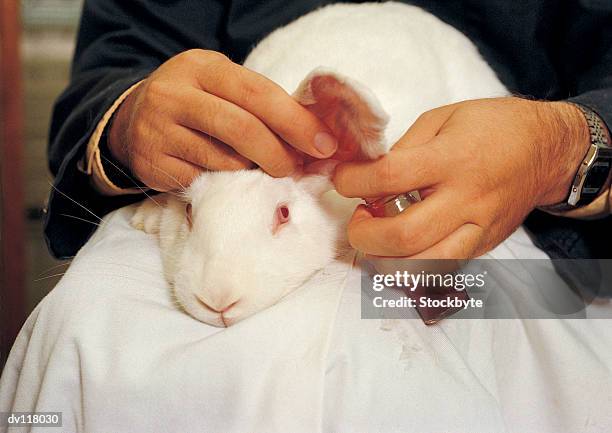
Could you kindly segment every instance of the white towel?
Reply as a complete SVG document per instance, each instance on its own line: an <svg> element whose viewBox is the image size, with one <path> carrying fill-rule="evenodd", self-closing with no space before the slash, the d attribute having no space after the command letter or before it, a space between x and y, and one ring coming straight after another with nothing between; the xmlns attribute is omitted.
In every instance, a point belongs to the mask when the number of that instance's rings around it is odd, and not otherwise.
<svg viewBox="0 0 612 433"><path fill-rule="evenodd" d="M446 320L437 326L426 327L418 320L365 320L360 318L360 274L349 259L333 263L296 292L273 307L227 329L214 328L193 319L174 307L161 272L160 256L153 239L129 226L132 207L113 212L79 254L57 287L36 308L21 331L0 380L0 411L62 411L64 427L31 429L42 432L299 432L552 432L612 432L612 320ZM516 252L542 258L521 229L492 254L500 258Z"/></svg>

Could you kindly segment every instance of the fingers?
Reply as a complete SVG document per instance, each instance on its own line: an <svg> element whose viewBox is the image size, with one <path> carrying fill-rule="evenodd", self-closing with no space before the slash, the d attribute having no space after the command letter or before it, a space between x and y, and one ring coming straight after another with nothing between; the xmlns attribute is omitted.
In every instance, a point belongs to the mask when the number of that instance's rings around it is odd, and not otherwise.
<svg viewBox="0 0 612 433"><path fill-rule="evenodd" d="M446 238L430 248L414 256L410 257L412 259L470 259L478 256L484 253L485 249L481 245L484 238L484 230L479 225L468 223L463 225Z"/></svg>
<svg viewBox="0 0 612 433"><path fill-rule="evenodd" d="M447 154L441 150L445 138L437 137L442 127L457 108L457 104L440 107L422 114L393 147L388 155L375 161L359 162L341 164L337 169L334 178L334 183L338 192L344 196L351 197L372 198L395 194L413 190L422 190L441 181L450 164Z"/></svg>
<svg viewBox="0 0 612 433"><path fill-rule="evenodd" d="M262 122L252 114L239 106L213 95L193 90L185 92L180 100L192 107L191 110L177 110L178 122L182 125L192 129L204 132L227 144L244 157L256 163L272 176L279 177L286 176L296 171L299 165L301 158Z"/></svg>
<svg viewBox="0 0 612 433"><path fill-rule="evenodd" d="M230 171L253 168L255 163L239 154L233 149L215 138L203 133L180 125L176 125L173 131L168 133L167 140L173 140L173 146L168 149L168 154L175 157L191 163L202 168L217 171Z"/></svg>
<svg viewBox="0 0 612 433"><path fill-rule="evenodd" d="M358 250L371 255L400 257L413 256L438 243L462 225L464 220L460 212L449 212L448 210L458 207L454 204L452 192L440 191L421 202L413 205L395 217L377 218L371 216L364 206L358 207L348 225L348 235L350 244Z"/></svg>
<svg viewBox="0 0 612 433"><path fill-rule="evenodd" d="M324 158L329 157L337 150L337 142L333 137L328 127L317 117L296 101L278 85L261 75L221 57L215 56L213 63L206 68L202 68L198 80L201 89L220 98L231 102L257 117L291 146L307 154L317 158Z"/></svg>
<svg viewBox="0 0 612 433"><path fill-rule="evenodd" d="M448 163L446 155L438 153L433 143L414 147L394 149L387 155L375 161L348 163L344 163L337 166L333 179L337 191L342 195L348 197L374 198L421 189L435 185L444 178Z"/></svg>

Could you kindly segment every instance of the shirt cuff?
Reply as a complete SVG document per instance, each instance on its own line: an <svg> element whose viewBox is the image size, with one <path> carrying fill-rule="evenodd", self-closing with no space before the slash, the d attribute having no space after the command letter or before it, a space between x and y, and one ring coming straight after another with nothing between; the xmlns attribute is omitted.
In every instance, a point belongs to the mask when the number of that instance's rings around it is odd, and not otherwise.
<svg viewBox="0 0 612 433"><path fill-rule="evenodd" d="M100 147L100 140L110 120L120 105L143 81L140 81L133 85L117 98L98 123L88 142L86 152L84 158L81 162L82 171L89 175L91 183L96 190L102 195L111 196L134 194L143 194L143 188L122 188L111 181L105 172L102 162Z"/></svg>

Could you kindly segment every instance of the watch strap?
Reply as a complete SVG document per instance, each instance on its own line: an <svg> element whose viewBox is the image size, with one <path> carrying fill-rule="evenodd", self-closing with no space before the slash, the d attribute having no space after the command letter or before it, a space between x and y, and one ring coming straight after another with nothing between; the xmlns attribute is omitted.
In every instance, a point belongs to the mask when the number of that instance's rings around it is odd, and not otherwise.
<svg viewBox="0 0 612 433"><path fill-rule="evenodd" d="M582 112L588 126L591 145L577 171L567 198L562 202L540 208L545 211L555 213L567 211L588 205L595 200L602 191L609 185L612 165L612 146L611 139L603 120L593 111L587 107L570 102Z"/></svg>

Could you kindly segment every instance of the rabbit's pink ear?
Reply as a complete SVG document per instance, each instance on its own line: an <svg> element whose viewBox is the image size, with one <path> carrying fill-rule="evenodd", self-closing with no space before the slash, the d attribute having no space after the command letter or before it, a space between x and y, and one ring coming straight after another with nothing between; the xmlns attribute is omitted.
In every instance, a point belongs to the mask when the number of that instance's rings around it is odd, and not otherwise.
<svg viewBox="0 0 612 433"><path fill-rule="evenodd" d="M339 141L338 151L331 158L344 161L375 159L387 152L385 142L384 131L389 118L374 95L363 85L331 71L317 68L308 75L299 85L293 96L297 101L324 121Z"/></svg>

